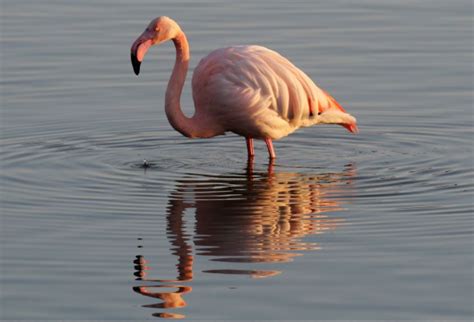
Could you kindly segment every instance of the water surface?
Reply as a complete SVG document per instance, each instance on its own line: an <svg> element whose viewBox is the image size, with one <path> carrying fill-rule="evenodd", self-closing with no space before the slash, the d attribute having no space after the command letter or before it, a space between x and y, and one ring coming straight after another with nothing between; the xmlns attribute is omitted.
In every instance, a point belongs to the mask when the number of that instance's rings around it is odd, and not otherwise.
<svg viewBox="0 0 474 322"><path fill-rule="evenodd" d="M338 319L472 319L473 290L472 213L473 208L472 87L472 2L364 0L350 4L345 1L318 2L310 1L237 2L127 1L76 2L7 0L2 3L2 66L1 277L2 283L1 318L19 320L142 320L156 317L171 318L263 320ZM143 64L140 78L134 76L129 61L129 47L151 18L166 14L181 23L190 41L193 67L211 49L236 44L259 44L275 49L290 59L359 119L360 134L355 137L336 125L304 129L274 144L279 159L269 164L264 145L257 141L255 162L247 165L244 139L232 134L207 140L188 140L172 130L163 112L164 93L174 58L171 43L152 50ZM191 88L185 87L182 101L188 115L192 114ZM145 158L150 167L141 167Z"/></svg>

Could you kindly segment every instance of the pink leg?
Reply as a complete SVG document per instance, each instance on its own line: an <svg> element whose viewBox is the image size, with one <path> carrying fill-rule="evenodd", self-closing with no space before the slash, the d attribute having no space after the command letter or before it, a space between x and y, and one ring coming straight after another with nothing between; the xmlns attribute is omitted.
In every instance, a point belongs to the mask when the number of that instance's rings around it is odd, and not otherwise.
<svg viewBox="0 0 474 322"><path fill-rule="evenodd" d="M248 159L252 159L254 156L254 148L253 139L248 137L246 137L247 150L248 154Z"/></svg>
<svg viewBox="0 0 474 322"><path fill-rule="evenodd" d="M268 151L270 160L271 159L275 159L276 157L276 155L273 147L272 140L270 138L266 138L265 141Z"/></svg>
<svg viewBox="0 0 474 322"><path fill-rule="evenodd" d="M249 183L251 183L253 181L253 177L254 163L253 157L249 158L248 157L247 164L246 172Z"/></svg>
<svg viewBox="0 0 474 322"><path fill-rule="evenodd" d="M273 175L274 171L274 160L276 159L272 158L269 161L267 169L267 173L269 176Z"/></svg>

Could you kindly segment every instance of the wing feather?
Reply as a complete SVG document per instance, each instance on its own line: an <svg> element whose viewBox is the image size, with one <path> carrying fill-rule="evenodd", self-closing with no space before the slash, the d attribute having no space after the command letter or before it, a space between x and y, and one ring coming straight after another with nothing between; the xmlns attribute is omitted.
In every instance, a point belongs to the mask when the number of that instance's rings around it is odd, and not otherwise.
<svg viewBox="0 0 474 322"><path fill-rule="evenodd" d="M237 46L215 50L199 62L194 72L192 81L193 97L197 111L212 115L228 129L242 135L251 135L256 137L255 133L260 131L260 136L265 137L278 138L287 135L300 126L307 126L317 123L317 115L332 107L342 108L331 96L317 87L307 75L278 53L261 46ZM244 123L246 127L238 126Z"/></svg>

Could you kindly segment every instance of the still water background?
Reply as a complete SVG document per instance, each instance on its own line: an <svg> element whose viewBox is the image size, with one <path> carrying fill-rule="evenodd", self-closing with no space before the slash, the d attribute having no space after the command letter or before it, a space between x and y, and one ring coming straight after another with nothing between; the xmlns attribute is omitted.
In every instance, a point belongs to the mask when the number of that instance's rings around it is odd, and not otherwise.
<svg viewBox="0 0 474 322"><path fill-rule="evenodd" d="M2 319L61 320L139 320L157 317L183 317L199 319L471 319L473 295L472 198L473 187L472 108L472 1L229 1L43 1L3 0L1 18L2 91L1 272L1 315ZM190 41L193 66L212 49L235 44L261 44L283 53L359 119L360 135L354 136L337 126L307 128L275 144L278 157L274 165L268 163L264 144L256 142L257 156L253 168L247 166L244 140L234 134L207 140L187 140L171 129L163 111L164 93L174 59L174 47L169 43L153 49L145 59L140 77L134 76L129 60L129 46L154 16L168 15L180 22ZM189 81L181 99L188 115L193 113ZM140 166L145 158L152 165L146 170Z"/></svg>

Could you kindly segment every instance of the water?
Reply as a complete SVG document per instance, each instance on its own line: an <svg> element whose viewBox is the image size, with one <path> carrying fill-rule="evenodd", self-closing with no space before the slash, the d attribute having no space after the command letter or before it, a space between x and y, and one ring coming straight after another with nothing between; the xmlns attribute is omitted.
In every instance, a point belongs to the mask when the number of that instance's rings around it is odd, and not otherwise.
<svg viewBox="0 0 474 322"><path fill-rule="evenodd" d="M1 315L2 319L45 320L141 320L154 318L235 319L247 320L268 319L471 319L473 295L472 200L473 185L472 110L472 3L468 1L360 1L356 3L300 1L207 1L203 2L167 1L82 1L78 2L6 0L2 5L2 86ZM351 135L339 126L322 126L302 130L275 144L278 160L269 165L263 143L257 142L255 163L247 166L244 140L234 134L207 140L188 140L172 130L163 112L164 92L174 59L171 43L152 50L145 60L139 79L133 74L129 59L129 47L151 18L166 14L180 22L190 41L193 67L210 50L233 44L258 44L273 48L293 61L359 119L360 135ZM192 113L191 92L186 86L182 100L188 114Z"/></svg>

